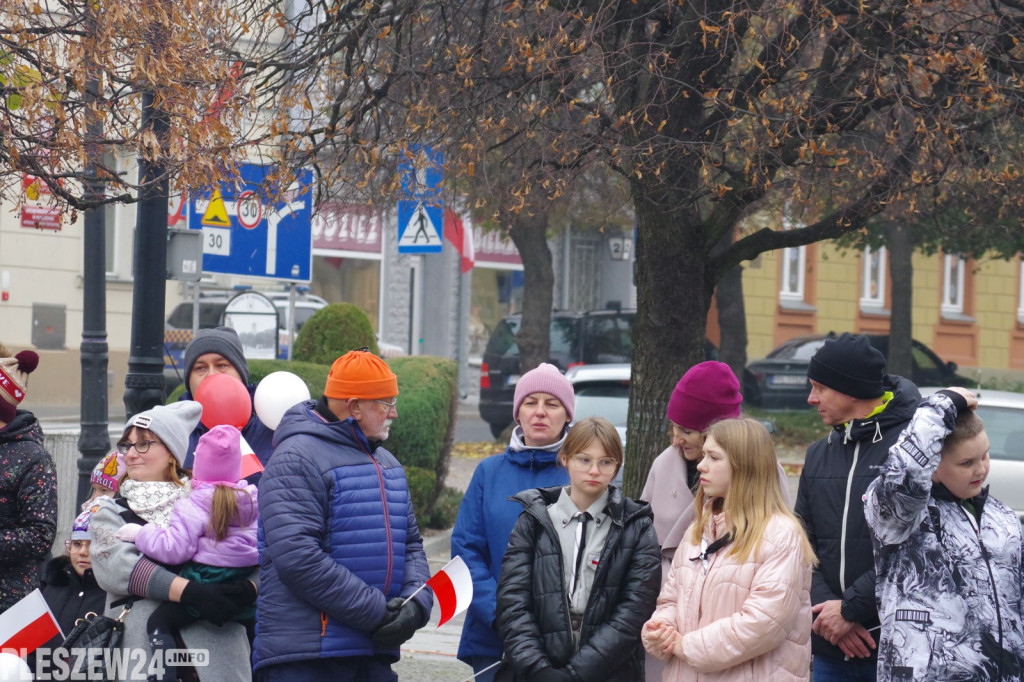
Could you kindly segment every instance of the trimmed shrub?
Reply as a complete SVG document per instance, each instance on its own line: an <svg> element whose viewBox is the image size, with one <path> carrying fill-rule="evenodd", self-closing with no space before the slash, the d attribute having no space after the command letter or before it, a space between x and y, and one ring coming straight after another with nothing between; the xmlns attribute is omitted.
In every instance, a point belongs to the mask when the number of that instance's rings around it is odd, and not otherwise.
<svg viewBox="0 0 1024 682"><path fill-rule="evenodd" d="M376 338L369 319L363 311L355 305L347 303L332 303L315 312L301 328L296 338L293 354L293 360L330 365L337 358L351 350L367 347L375 354L379 354Z"/></svg>

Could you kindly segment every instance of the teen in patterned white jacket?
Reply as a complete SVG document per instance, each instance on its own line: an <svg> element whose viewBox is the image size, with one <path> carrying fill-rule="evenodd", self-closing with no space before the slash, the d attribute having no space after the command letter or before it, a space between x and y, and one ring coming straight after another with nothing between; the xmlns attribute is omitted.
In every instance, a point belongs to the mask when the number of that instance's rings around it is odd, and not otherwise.
<svg viewBox="0 0 1024 682"><path fill-rule="evenodd" d="M999 681L1021 680L1024 667L1024 629L1021 618L1022 533L1020 519L1005 505L989 495L984 483L989 471L989 440L974 410L978 399L969 391L958 388L939 391L923 402L889 454L881 475L871 484L866 495L866 518L874 537L877 595L881 627L878 660L878 680L897 682L946 680Z"/></svg>

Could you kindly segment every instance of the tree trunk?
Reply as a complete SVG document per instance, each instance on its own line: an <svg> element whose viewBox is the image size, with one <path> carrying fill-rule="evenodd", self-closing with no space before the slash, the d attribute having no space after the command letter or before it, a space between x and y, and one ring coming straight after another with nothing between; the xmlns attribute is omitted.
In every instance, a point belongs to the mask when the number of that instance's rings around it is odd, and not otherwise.
<svg viewBox="0 0 1024 682"><path fill-rule="evenodd" d="M668 445L666 407L672 390L686 369L703 360L705 332L712 287L705 278L706 254L697 244L688 243L684 236L696 231L681 229L681 223L699 221L694 209L670 213L663 209L665 197L652 198L641 185L633 185L639 233L635 274L637 293L637 314L634 326L627 451L624 472L624 490L626 495L636 497L641 492L654 458Z"/></svg>
<svg viewBox="0 0 1024 682"><path fill-rule="evenodd" d="M716 288L716 298L721 339L719 346L718 360L729 365L740 381L741 386L747 362L747 333L742 283L742 266L736 266L725 273Z"/></svg>
<svg viewBox="0 0 1024 682"><path fill-rule="evenodd" d="M507 214L502 224L510 225L509 235L516 246L523 263L524 275L523 306L520 325L516 338L520 356L520 372L525 373L550 358L550 327L553 304L554 277L551 252L547 242L547 215L540 212L530 216L523 210L520 214Z"/></svg>
<svg viewBox="0 0 1024 682"><path fill-rule="evenodd" d="M914 250L913 232L901 221L888 221L885 227L891 287L890 333L887 360L887 373L910 378L912 374L912 313L913 279L912 258Z"/></svg>

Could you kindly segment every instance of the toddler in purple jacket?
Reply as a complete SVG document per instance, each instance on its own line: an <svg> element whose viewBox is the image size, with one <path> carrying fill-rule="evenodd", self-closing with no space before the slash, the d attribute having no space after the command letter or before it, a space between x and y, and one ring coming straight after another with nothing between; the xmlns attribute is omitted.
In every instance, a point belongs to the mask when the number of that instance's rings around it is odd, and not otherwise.
<svg viewBox="0 0 1024 682"><path fill-rule="evenodd" d="M178 573L181 577L204 583L218 583L248 578L258 568L257 531L258 511L256 487L241 479L241 462L240 431L231 425L218 425L202 435L196 447L191 482L192 492L187 496L168 501L172 504L165 515L155 515L156 521L143 525L127 523L116 533L119 539L135 543L139 550L149 558L167 565L184 565ZM152 614L147 623L151 646L164 649L175 648L175 636L180 628L197 620L199 616L178 603L165 601ZM234 618L240 622L252 621L254 608ZM165 679L175 679L177 673L168 664Z"/></svg>

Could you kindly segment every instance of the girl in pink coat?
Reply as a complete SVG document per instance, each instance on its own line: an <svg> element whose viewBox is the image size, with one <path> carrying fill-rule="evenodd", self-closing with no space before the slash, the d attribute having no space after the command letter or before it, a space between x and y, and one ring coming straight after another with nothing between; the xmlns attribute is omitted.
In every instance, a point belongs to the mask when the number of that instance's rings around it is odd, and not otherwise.
<svg viewBox="0 0 1024 682"><path fill-rule="evenodd" d="M118 538L135 543L138 549L149 558L167 565L184 565L178 573L182 577L204 583L218 583L248 578L258 568L257 531L258 512L256 487L241 478L241 441L239 429L229 425L218 425L201 436L195 450L190 495L175 500L166 517L166 523L152 522L142 526L133 523L125 524L117 533ZM156 649L175 648L174 637L180 628L198 619L198 614L190 612L178 602L164 602L152 613L147 624L151 645ZM252 623L254 609L250 608L234 619L245 624ZM176 678L174 666L166 665L164 679L171 680Z"/></svg>
<svg viewBox="0 0 1024 682"><path fill-rule="evenodd" d="M694 523L679 544L655 611L641 632L646 651L666 662L665 682L700 680L788 681L809 679L811 618L810 591L812 565L817 561L800 524L784 502L777 471L777 462L770 436L761 423L748 419L726 419L710 426L703 447Z"/></svg>

